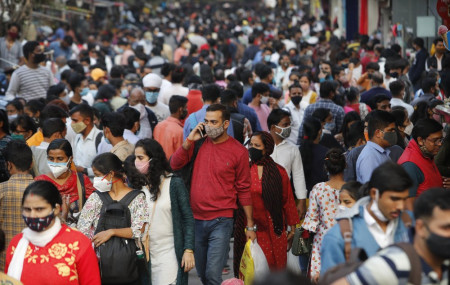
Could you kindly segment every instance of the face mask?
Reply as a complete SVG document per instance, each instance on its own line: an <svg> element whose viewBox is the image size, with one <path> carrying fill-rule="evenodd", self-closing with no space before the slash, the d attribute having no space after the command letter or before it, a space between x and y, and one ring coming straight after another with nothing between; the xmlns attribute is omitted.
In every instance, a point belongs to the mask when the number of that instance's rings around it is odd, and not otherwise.
<svg viewBox="0 0 450 285"><path fill-rule="evenodd" d="M215 139L220 136L224 133L224 124L220 125L222 126L216 128L214 127L208 126L210 125L205 125L205 129L207 136L211 138L211 139Z"/></svg>
<svg viewBox="0 0 450 285"><path fill-rule="evenodd" d="M80 93L80 96L84 96L88 94L89 90L89 89L90 88L86 87L82 89Z"/></svg>
<svg viewBox="0 0 450 285"><path fill-rule="evenodd" d="M397 143L397 133L395 132L384 132L384 134L383 139L387 141L391 147Z"/></svg>
<svg viewBox="0 0 450 285"><path fill-rule="evenodd" d="M348 64L341 64L341 67L344 68L348 68Z"/></svg>
<svg viewBox="0 0 450 285"><path fill-rule="evenodd" d="M99 90L89 90L88 94L89 93L91 93L94 98L95 98L98 91Z"/></svg>
<svg viewBox="0 0 450 285"><path fill-rule="evenodd" d="M251 147L253 148L249 148L249 156L252 161L252 162L257 163L263 156L262 150L258 149Z"/></svg>
<svg viewBox="0 0 450 285"><path fill-rule="evenodd" d="M313 55L313 51L312 50L308 50L306 53L307 56L312 56Z"/></svg>
<svg viewBox="0 0 450 285"><path fill-rule="evenodd" d="M47 162L49 167L55 178L57 178L67 171L69 168L69 166L70 160L67 162L58 163L49 161Z"/></svg>
<svg viewBox="0 0 450 285"><path fill-rule="evenodd" d="M108 181L107 179L106 181L106 175L102 177L94 177L93 185L95 189L96 189L101 192L108 192L111 190L112 186L112 179Z"/></svg>
<svg viewBox="0 0 450 285"><path fill-rule="evenodd" d="M302 99L302 97L298 96L294 96L296 97L291 97L291 101L292 101L294 105L298 105Z"/></svg>
<svg viewBox="0 0 450 285"><path fill-rule="evenodd" d="M405 134L409 136L411 136L412 132L414 126L413 125L411 121L406 127L404 131Z"/></svg>
<svg viewBox="0 0 450 285"><path fill-rule="evenodd" d="M191 44L187 43L189 44L185 44L185 49L190 50L191 48Z"/></svg>
<svg viewBox="0 0 450 285"><path fill-rule="evenodd" d="M133 67L136 69L140 67L139 63L137 61L133 61Z"/></svg>
<svg viewBox="0 0 450 285"><path fill-rule="evenodd" d="M14 40L18 37L18 33L12 32L8 32L8 36L12 39Z"/></svg>
<svg viewBox="0 0 450 285"><path fill-rule="evenodd" d="M87 126L86 125L84 122L80 121L81 122L73 123L72 122L71 126L75 133L79 134L80 133L85 130Z"/></svg>
<svg viewBox="0 0 450 285"><path fill-rule="evenodd" d="M372 79L372 75L374 74L370 73L369 72L368 77L369 80Z"/></svg>
<svg viewBox="0 0 450 285"><path fill-rule="evenodd" d="M67 105L71 104L70 103L70 97L67 95L63 97L58 98L60 99Z"/></svg>
<svg viewBox="0 0 450 285"><path fill-rule="evenodd" d="M150 102L148 103L152 104L156 103L159 95L159 92L152 92L146 91L145 93L147 102Z"/></svg>
<svg viewBox="0 0 450 285"><path fill-rule="evenodd" d="M346 211L348 208L346 206L340 205L338 207L338 213L342 213Z"/></svg>
<svg viewBox="0 0 450 285"><path fill-rule="evenodd" d="M150 162L152 159L148 160L150 161L145 162L136 160L135 162L135 166L140 173L143 174L147 174L150 166Z"/></svg>
<svg viewBox="0 0 450 285"><path fill-rule="evenodd" d="M283 65L285 67L289 67L289 62L284 62Z"/></svg>
<svg viewBox="0 0 450 285"><path fill-rule="evenodd" d="M124 52L123 48L117 48L117 52L120 54L122 54Z"/></svg>
<svg viewBox="0 0 450 285"><path fill-rule="evenodd" d="M127 98L128 96L128 90L126 89L122 89L121 91L121 95L119 95L123 98Z"/></svg>
<svg viewBox="0 0 450 285"><path fill-rule="evenodd" d="M54 211L52 211L52 213L45 217L41 218L37 218L27 217L23 215L22 216L25 223L30 229L37 232L41 232L45 230L50 225L54 218Z"/></svg>
<svg viewBox="0 0 450 285"><path fill-rule="evenodd" d="M24 141L25 139L24 140L24 135L20 134L11 134L11 138L14 140L19 140Z"/></svg>
<svg viewBox="0 0 450 285"><path fill-rule="evenodd" d="M440 86L441 82L441 78L439 78L438 83Z"/></svg>
<svg viewBox="0 0 450 285"><path fill-rule="evenodd" d="M104 139L106 143L111 145L111 143L108 138L104 137Z"/></svg>
<svg viewBox="0 0 450 285"><path fill-rule="evenodd" d="M34 117L32 118L36 125L39 125L39 121L40 123L39 118L35 117Z"/></svg>
<svg viewBox="0 0 450 285"><path fill-rule="evenodd" d="M436 234L432 232L428 229L430 233L429 237L426 240L426 242L427 246L431 253L438 257L445 259L449 259L450 257L450 238L441 236Z"/></svg>
<svg viewBox="0 0 450 285"><path fill-rule="evenodd" d="M377 188L375 196L375 200L371 202L373 203L372 204L370 208L370 209L374 215L375 215L377 219L383 222L387 222L388 220L383 214L380 210L378 206L379 198L379 192Z"/></svg>
<svg viewBox="0 0 450 285"><path fill-rule="evenodd" d="M271 55L267 55L265 56L264 57L264 61L266 62L270 62L271 58Z"/></svg>
<svg viewBox="0 0 450 285"><path fill-rule="evenodd" d="M89 71L89 67L87 66L83 66L83 69L85 73L88 73Z"/></svg>
<svg viewBox="0 0 450 285"><path fill-rule="evenodd" d="M390 72L390 77L394 78L398 78L398 74L399 76L398 72L392 72L391 74Z"/></svg>
<svg viewBox="0 0 450 285"><path fill-rule="evenodd" d="M433 153L432 153L427 149L425 145L421 145L423 146L419 146L420 149L424 157L428 158L433 159L434 157Z"/></svg>
<svg viewBox="0 0 450 285"><path fill-rule="evenodd" d="M275 133L284 139L288 138L290 136L291 132L291 126L283 128L276 125L275 127L281 130L281 132L280 133L276 133L275 131Z"/></svg>
<svg viewBox="0 0 450 285"><path fill-rule="evenodd" d="M18 115L19 114L15 114L13 115L8 115L8 120L10 123L16 119Z"/></svg>
<svg viewBox="0 0 450 285"><path fill-rule="evenodd" d="M333 122L329 122L331 123L325 123L324 128L326 130L330 132L332 132L335 128L335 123Z"/></svg>
<svg viewBox="0 0 450 285"><path fill-rule="evenodd" d="M35 54L34 57L34 63L37 64L38 64L46 60L46 55L43 53L39 53L41 54Z"/></svg>
<svg viewBox="0 0 450 285"><path fill-rule="evenodd" d="M262 105L263 104L267 104L269 99L269 97L267 96L262 96L260 101Z"/></svg>

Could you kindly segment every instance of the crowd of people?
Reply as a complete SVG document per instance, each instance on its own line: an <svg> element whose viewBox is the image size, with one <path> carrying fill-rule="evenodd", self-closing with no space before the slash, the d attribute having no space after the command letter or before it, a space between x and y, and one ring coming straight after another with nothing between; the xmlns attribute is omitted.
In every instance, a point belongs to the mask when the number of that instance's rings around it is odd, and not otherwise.
<svg viewBox="0 0 450 285"><path fill-rule="evenodd" d="M95 32L80 34L66 24L52 36L39 35L38 41L19 41L21 25L9 22L6 35L0 39L1 92L6 103L0 114L0 265L0 280L20 284L188 284L188 272L195 267L202 284L219 284L232 267L227 263L229 252L233 250L232 274L239 279L240 260L247 240L258 241L271 271L300 270L312 283L325 282L340 284L405 284L414 272L420 272L421 284L448 284L450 250L450 136L444 114L438 111L450 95L450 57L441 38L434 40L430 56L421 37L413 39L414 58L406 58L400 45L383 46L376 36L359 35L350 43L340 36L340 29L325 16L318 19L306 15L300 10L208 6L201 13L188 6L159 9L153 15L129 11L128 19L140 29L118 28L105 19ZM313 239L311 252L298 257L297 268L287 261L297 228L303 228ZM355 248L363 249L369 258L353 271L332 280L327 273L349 260ZM421 266L418 271L409 254L395 243L411 243Z"/></svg>

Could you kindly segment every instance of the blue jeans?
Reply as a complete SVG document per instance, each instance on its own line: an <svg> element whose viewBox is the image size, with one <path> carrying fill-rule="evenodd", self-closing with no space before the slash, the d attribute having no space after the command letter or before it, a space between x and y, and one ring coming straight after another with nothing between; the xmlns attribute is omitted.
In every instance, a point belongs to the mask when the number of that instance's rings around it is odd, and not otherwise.
<svg viewBox="0 0 450 285"><path fill-rule="evenodd" d="M228 254L229 246L233 225L233 218L220 217L213 220L206 221L200 220L195 220L195 260L197 272L203 284L208 285L220 285L222 282L222 272L224 265L224 260Z"/></svg>

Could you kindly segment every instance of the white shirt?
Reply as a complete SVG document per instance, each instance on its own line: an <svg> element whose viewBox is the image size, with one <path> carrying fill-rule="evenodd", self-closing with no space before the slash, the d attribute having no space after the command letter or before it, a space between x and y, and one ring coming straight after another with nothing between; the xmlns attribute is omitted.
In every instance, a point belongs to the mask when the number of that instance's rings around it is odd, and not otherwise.
<svg viewBox="0 0 450 285"><path fill-rule="evenodd" d="M164 90L160 90L159 98L160 102L161 102L167 105L169 104L169 101L172 96L175 95L185 96L186 97L189 92L189 90L187 87L183 87L181 84L177 83L170 85L172 86L168 88L164 88Z"/></svg>
<svg viewBox="0 0 450 285"><path fill-rule="evenodd" d="M390 101L391 107L397 106L401 106L405 108L407 110L409 118L410 117L411 117L414 111L414 107L413 109L412 105L405 103L402 99L396 98L392 98Z"/></svg>
<svg viewBox="0 0 450 285"><path fill-rule="evenodd" d="M94 126L88 135L83 140L82 134L78 134L75 138L74 145L74 161L75 165L83 167L88 169L88 175L91 177L95 176L91 168L93 159L96 157L97 153L96 144L95 146L95 141L99 133L103 132Z"/></svg>
<svg viewBox="0 0 450 285"><path fill-rule="evenodd" d="M154 106L147 105L148 108L154 112L157 118L158 122L158 123L163 121L168 117L170 116L170 111L168 106L167 105L160 102L156 102L158 103Z"/></svg>
<svg viewBox="0 0 450 285"><path fill-rule="evenodd" d="M113 147L112 144L110 144L106 142L104 137L102 137L101 141L98 146L97 155L108 152L110 152Z"/></svg>
<svg viewBox="0 0 450 285"><path fill-rule="evenodd" d="M290 101L283 109L287 110L290 112L291 116L291 133L287 140L292 143L292 144L297 145L299 130L303 117L304 110L300 107L299 109Z"/></svg>
<svg viewBox="0 0 450 285"><path fill-rule="evenodd" d="M170 88L172 85L173 84L169 81L163 78L162 81L160 88L160 95L162 92L166 92L166 90ZM161 98L160 100L161 97L159 97L158 99L160 102Z"/></svg>
<svg viewBox="0 0 450 285"><path fill-rule="evenodd" d="M126 140L130 143L134 145L139 141L139 137L137 137L134 133L127 129L125 129L124 132L123 136L125 140Z"/></svg>
<svg viewBox="0 0 450 285"><path fill-rule="evenodd" d="M372 235L380 247L380 248L384 248L394 243L394 237L396 226L397 228L398 219L391 220L388 224L385 233L375 219L371 215L367 209L367 206L364 206L364 219L369 231Z"/></svg>
<svg viewBox="0 0 450 285"><path fill-rule="evenodd" d="M297 146L285 140L279 144L274 146L274 150L271 156L274 161L284 167L290 179L292 173L293 182L295 190L295 194L297 199L306 199L307 193L303 168L302 161L299 149Z"/></svg>
<svg viewBox="0 0 450 285"><path fill-rule="evenodd" d="M151 272L152 284L172 284L177 280L178 266L174 245L174 239L172 215L171 209L170 188L171 177L162 180L160 187L161 191L157 201L150 200L149 209L150 213L153 213L153 217L150 215L150 227L149 231L150 239L150 253L152 265L151 268ZM152 209L156 207L154 211Z"/></svg>

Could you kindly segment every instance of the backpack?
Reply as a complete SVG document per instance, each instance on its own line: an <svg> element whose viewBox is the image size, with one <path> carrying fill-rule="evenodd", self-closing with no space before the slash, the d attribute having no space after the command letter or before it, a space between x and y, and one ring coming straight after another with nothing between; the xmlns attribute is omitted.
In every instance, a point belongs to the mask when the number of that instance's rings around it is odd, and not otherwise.
<svg viewBox="0 0 450 285"><path fill-rule="evenodd" d="M97 248L97 253L99 256L99 265L102 283L115 284L120 284L129 283L135 281L139 278L136 253L137 249L134 239L127 239L114 236L104 244ZM103 203L101 210L99 219L95 234L110 229L127 228L131 227L131 215L128 206L134 199L138 195L143 192L136 190L128 192L120 201L114 201L107 192L103 192L95 191L99 196Z"/></svg>
<svg viewBox="0 0 450 285"><path fill-rule="evenodd" d="M321 275L319 284L331 284L340 279L357 270L368 258L368 257L364 249L360 248L351 248L352 232L351 218L337 220L340 226L341 233L344 239L344 251L346 262L335 266L329 269L328 271ZM396 246L401 248L406 253L411 264L411 268L409 276L409 284L420 285L421 283L421 264L420 259L412 245L408 243L397 243L390 246ZM401 218L406 227L412 227L412 219L405 210L401 215Z"/></svg>

